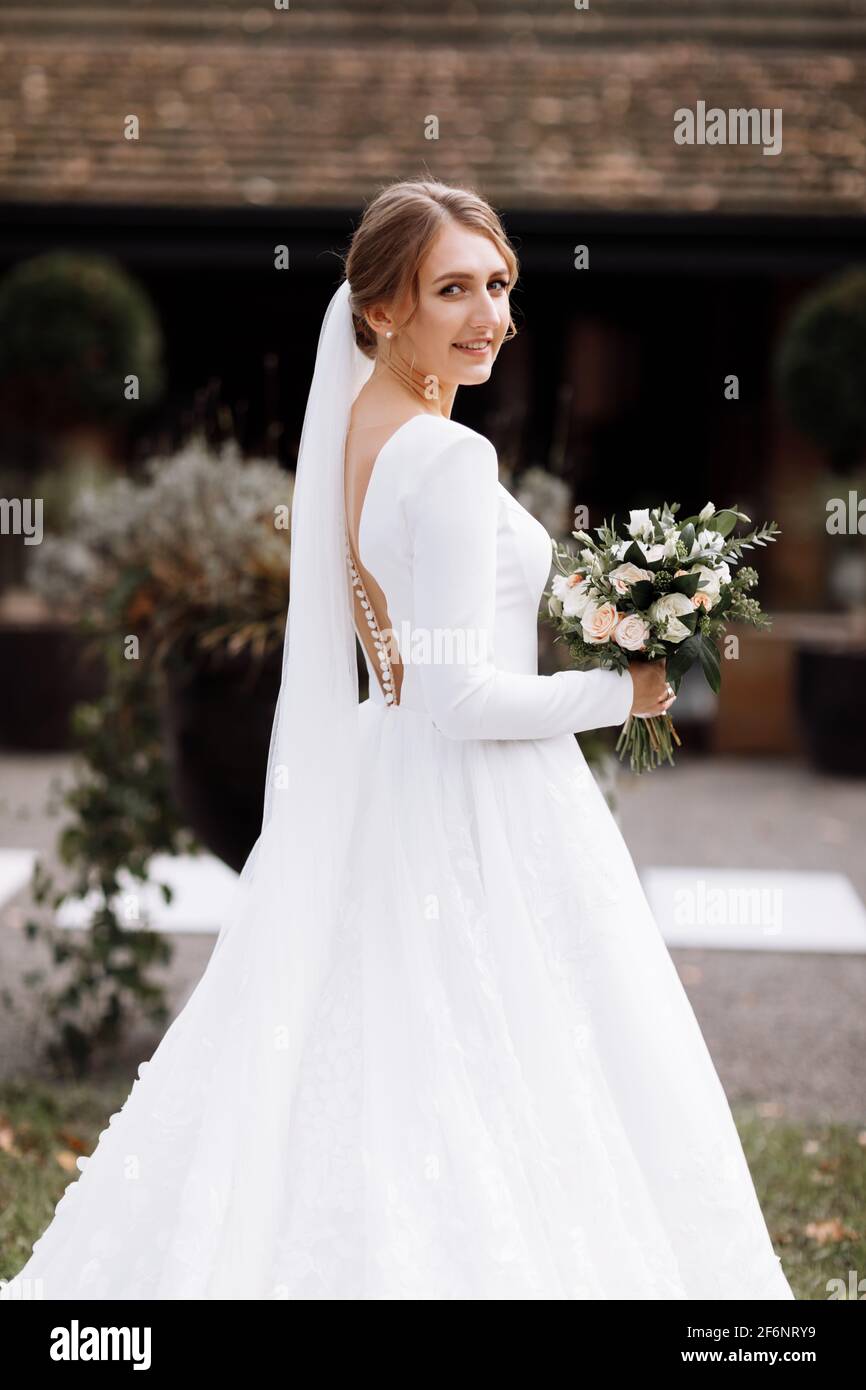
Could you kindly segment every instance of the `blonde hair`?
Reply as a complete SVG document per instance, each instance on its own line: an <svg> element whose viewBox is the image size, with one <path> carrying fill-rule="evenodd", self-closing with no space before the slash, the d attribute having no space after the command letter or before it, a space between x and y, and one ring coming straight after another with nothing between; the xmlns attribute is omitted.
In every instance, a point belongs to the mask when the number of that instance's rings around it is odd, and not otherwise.
<svg viewBox="0 0 866 1390"><path fill-rule="evenodd" d="M470 188L446 184L435 179L421 178L395 182L382 188L368 204L353 235L344 268L350 287L350 300L355 323L356 343L369 358L376 358L378 337L364 318L364 312L376 304L392 302L411 290L413 304L408 323L418 306L419 268L440 229L449 220L488 236L497 245L509 270L509 293L518 279L518 261L497 213L486 200ZM515 336L517 330L510 314L506 340Z"/></svg>

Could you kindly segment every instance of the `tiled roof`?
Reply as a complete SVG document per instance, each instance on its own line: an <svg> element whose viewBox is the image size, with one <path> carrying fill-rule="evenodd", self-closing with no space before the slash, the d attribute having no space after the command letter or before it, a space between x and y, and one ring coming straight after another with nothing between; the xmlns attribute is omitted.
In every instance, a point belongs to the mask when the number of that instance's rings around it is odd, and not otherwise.
<svg viewBox="0 0 866 1390"><path fill-rule="evenodd" d="M593 0L585 12L562 0L354 0L289 0L289 7L215 0L197 6L164 0L42 0L0 9L0 197L7 201L209 206L351 207L363 203L381 182L427 170L440 178L473 181L496 203L513 208L850 214L866 211L866 0L655 0ZM710 107L782 108L782 153L766 156L759 145L676 145L673 112L701 101ZM124 139L124 121L131 114L140 118L140 140ZM425 121L438 117L439 139L425 139Z"/></svg>

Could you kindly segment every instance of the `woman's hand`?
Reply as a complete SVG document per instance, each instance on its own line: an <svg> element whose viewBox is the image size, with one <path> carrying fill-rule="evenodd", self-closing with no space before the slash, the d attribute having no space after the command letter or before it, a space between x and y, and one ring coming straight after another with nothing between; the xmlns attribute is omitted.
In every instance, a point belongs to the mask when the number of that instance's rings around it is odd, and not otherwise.
<svg viewBox="0 0 866 1390"><path fill-rule="evenodd" d="M658 660L634 662L628 667L633 680L634 698L630 714L642 717L656 717L665 713L676 698L666 681L666 662L663 658Z"/></svg>

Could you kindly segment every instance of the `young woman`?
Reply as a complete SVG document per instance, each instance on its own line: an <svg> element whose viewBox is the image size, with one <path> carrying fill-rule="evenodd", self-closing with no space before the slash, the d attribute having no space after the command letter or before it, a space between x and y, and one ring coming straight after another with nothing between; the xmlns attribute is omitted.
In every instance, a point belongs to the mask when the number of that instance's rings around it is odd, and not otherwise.
<svg viewBox="0 0 866 1390"><path fill-rule="evenodd" d="M451 418L457 390L487 381L509 329L516 260L495 212L474 192L423 180L388 186L366 208L323 325L297 465L285 663L269 762L263 823L203 978L105 1131L19 1276L47 1298L428 1299L793 1299L769 1238L726 1097L623 840L573 734L668 709L673 695L660 668L537 674L537 611L552 563L548 533L498 482L496 453L489 440ZM367 659L370 696L358 706L356 635Z"/></svg>

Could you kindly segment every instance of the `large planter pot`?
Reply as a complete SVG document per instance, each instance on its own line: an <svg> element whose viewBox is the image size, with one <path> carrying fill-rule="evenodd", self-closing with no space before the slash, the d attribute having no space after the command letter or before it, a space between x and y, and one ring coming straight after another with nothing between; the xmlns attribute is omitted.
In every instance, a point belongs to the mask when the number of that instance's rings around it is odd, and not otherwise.
<svg viewBox="0 0 866 1390"><path fill-rule="evenodd" d="M193 653L191 645L165 672L160 717L172 793L190 828L208 849L236 871L240 871L261 830L268 754L282 671L282 643L264 663L254 664L248 656L206 658ZM359 701L368 697L368 679L360 644L356 644L359 678Z"/></svg>
<svg viewBox="0 0 866 1390"><path fill-rule="evenodd" d="M281 675L282 649L278 646L263 663L254 664L248 655L233 657L188 656L184 662L174 662L165 674L161 719L172 793L190 828L208 849L239 873L261 830L268 752Z"/></svg>
<svg viewBox="0 0 866 1390"><path fill-rule="evenodd" d="M71 710L80 702L98 700L105 693L107 676L103 660L93 648L91 638L82 634L72 625L59 621L22 622L1 621L0 630L0 745L9 749L38 752L68 750L74 746L70 725Z"/></svg>
<svg viewBox="0 0 866 1390"><path fill-rule="evenodd" d="M863 717L866 706L866 646L853 647L804 642L797 647L795 670L797 707L806 748L815 766L826 772L848 776L866 777L866 722Z"/></svg>

